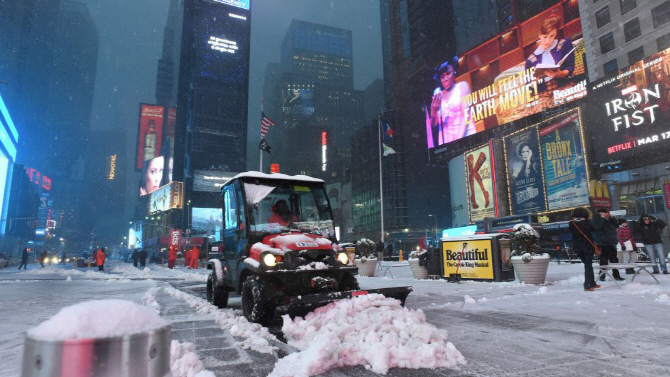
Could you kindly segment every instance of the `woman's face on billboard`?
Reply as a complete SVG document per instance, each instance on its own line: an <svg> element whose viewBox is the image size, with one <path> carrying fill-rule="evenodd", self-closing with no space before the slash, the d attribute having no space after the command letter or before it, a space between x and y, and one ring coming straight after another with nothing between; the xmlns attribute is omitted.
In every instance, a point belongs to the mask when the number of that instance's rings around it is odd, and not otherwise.
<svg viewBox="0 0 670 377"><path fill-rule="evenodd" d="M145 183L143 187L147 194L152 192L158 189L163 176L164 164L164 157L160 156L155 158L150 161L144 176L144 181Z"/></svg>
<svg viewBox="0 0 670 377"><path fill-rule="evenodd" d="M545 50L551 46L556 38L557 34L557 30L553 29L554 30L550 30L547 34L541 34L539 35L540 39L540 48L544 50Z"/></svg>
<svg viewBox="0 0 670 377"><path fill-rule="evenodd" d="M440 79L442 86L445 90L449 90L453 84L454 82L454 78L455 74L454 69L452 66L448 66L446 71L441 73L440 75Z"/></svg>
<svg viewBox="0 0 670 377"><path fill-rule="evenodd" d="M521 157L523 161L529 161L532 157L532 151L528 146L524 146L521 150Z"/></svg>

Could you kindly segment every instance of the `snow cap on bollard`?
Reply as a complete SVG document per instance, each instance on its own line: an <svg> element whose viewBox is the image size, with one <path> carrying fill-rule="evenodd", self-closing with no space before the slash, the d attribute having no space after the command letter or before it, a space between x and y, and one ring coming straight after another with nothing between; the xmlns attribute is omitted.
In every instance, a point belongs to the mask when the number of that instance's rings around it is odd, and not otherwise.
<svg viewBox="0 0 670 377"><path fill-rule="evenodd" d="M104 376L164 376L170 374L170 326L168 321L163 319L154 309L124 300L93 300L62 308L56 315L28 331L25 341L22 368L22 377L53 376L73 377Z"/></svg>

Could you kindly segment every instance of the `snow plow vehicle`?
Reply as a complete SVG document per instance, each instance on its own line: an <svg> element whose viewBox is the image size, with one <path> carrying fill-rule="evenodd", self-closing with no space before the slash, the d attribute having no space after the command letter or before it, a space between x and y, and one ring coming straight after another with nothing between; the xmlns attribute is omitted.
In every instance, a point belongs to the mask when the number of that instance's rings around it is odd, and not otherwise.
<svg viewBox="0 0 670 377"><path fill-rule="evenodd" d="M276 312L283 311L293 316L301 315L335 300L374 293L382 294L399 300L403 305L412 287L401 287L361 290L355 276L358 269L350 263L348 255L337 243L331 208L323 180L305 176L292 176L275 173L246 172L237 175L222 187L222 217L221 244L224 253L218 258L209 260L207 268L212 270L207 281L207 300L219 308L227 307L230 291L241 295L243 313L249 321L265 324L271 322Z"/></svg>

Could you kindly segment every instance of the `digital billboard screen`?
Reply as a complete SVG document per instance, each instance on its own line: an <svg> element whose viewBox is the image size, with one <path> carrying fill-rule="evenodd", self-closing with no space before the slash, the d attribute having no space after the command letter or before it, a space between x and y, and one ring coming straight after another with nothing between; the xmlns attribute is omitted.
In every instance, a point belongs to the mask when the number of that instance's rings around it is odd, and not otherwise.
<svg viewBox="0 0 670 377"><path fill-rule="evenodd" d="M191 226L193 234L205 234L209 238L213 238L217 241L221 240L222 218L222 208L209 208L193 207L192 210Z"/></svg>
<svg viewBox="0 0 670 377"><path fill-rule="evenodd" d="M283 114L288 115L295 115L308 116L313 115L315 110L314 99L314 90L313 86L299 86L287 85L282 94L283 110Z"/></svg>
<svg viewBox="0 0 670 377"><path fill-rule="evenodd" d="M470 222L474 222L489 217L496 217L498 214L498 204L496 200L497 195L496 191L495 174L492 159L492 144L490 143L479 148L466 152L464 156L464 159L468 197L468 206Z"/></svg>
<svg viewBox="0 0 670 377"><path fill-rule="evenodd" d="M628 168L640 167L661 160L667 156L667 151L670 146L670 103L668 86L670 86L670 49L667 49L619 71L617 75L590 84L586 115L588 128L592 137L594 162L601 164L620 161Z"/></svg>
<svg viewBox="0 0 670 377"><path fill-rule="evenodd" d="M238 7L227 5L221 2L196 1L195 6L195 44L198 72L199 76L229 83L245 83L248 68L250 23L250 12L243 7Z"/></svg>
<svg viewBox="0 0 670 377"><path fill-rule="evenodd" d="M507 163L507 174L511 214L523 214L546 211L545 195L538 130L534 127L529 127L504 138L505 152Z"/></svg>
<svg viewBox="0 0 670 377"><path fill-rule="evenodd" d="M135 169L138 171L142 170L147 162L155 158L160 155L163 132L164 110L163 106L144 104L140 104L140 114Z"/></svg>
<svg viewBox="0 0 670 377"><path fill-rule="evenodd" d="M428 148L435 148L462 138L542 111L586 96L586 79L584 63L584 44L577 2L566 0L509 29L504 33L457 57L438 63L431 78L432 85L425 92L425 124Z"/></svg>

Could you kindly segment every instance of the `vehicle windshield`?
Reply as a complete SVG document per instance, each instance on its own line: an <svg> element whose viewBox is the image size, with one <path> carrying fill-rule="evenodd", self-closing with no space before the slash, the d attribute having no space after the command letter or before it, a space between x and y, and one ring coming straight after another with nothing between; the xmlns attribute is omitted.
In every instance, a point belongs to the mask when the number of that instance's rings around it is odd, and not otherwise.
<svg viewBox="0 0 670 377"><path fill-rule="evenodd" d="M322 184L299 182L265 182L245 183L244 187L246 194L246 204L249 209L249 230L252 234L261 235L265 233L278 233L293 230L298 230L322 235L328 237L334 236L333 221L325 189Z"/></svg>

